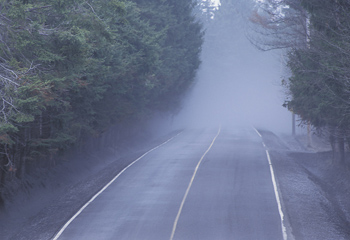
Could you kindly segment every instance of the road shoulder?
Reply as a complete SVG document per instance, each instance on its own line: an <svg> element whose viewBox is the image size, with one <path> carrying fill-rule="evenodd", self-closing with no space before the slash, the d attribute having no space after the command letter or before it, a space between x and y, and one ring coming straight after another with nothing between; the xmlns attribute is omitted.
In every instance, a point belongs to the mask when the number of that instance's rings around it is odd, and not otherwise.
<svg viewBox="0 0 350 240"><path fill-rule="evenodd" d="M291 228L291 232L295 239L305 239L310 240L315 239L349 239L350 233L348 228L350 216L350 207L348 203L350 188L350 175L347 169L332 164L332 153L311 151L296 140L292 145L290 139L283 139L270 132L262 132L263 139L269 149L279 188L281 194L283 210L286 216L286 220L289 224Z"/></svg>

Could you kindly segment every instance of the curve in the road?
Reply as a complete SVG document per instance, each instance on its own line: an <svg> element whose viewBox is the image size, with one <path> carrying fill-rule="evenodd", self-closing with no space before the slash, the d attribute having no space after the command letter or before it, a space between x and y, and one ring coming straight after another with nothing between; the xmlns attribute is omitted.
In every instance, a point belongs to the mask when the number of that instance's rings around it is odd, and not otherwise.
<svg viewBox="0 0 350 240"><path fill-rule="evenodd" d="M284 240L287 240L287 237L286 228L284 224L284 212L283 214L281 203L279 194L277 186L273 168L270 156L269 151L266 149L266 153L270 168L271 177L274 189L276 199L278 207L279 213L281 220L282 231L283 237ZM263 137L255 127L254 129L261 139ZM266 148L266 146L264 142L262 142L263 146Z"/></svg>
<svg viewBox="0 0 350 240"><path fill-rule="evenodd" d="M210 150L214 144L215 141L219 135L221 130L221 126L218 131L216 136L215 136L207 150L205 152L200 159L195 169L189 184L187 188L184 196L180 206L179 210L175 219L172 231L170 238L170 240L173 240L175 233L178 221L180 216L185 202L195 177L197 173L199 167L202 161L206 155Z"/></svg>
<svg viewBox="0 0 350 240"><path fill-rule="evenodd" d="M52 240L57 240L62 234L65 230L71 223L74 219L78 217L81 212L88 206L103 192L116 180L119 176L129 168L148 154L166 144L172 140L176 137L181 134L181 132L177 134L161 144L153 148L142 155L131 163L120 172L108 183L98 192L83 206L79 209L77 213L72 216L68 221L60 230L54 237Z"/></svg>

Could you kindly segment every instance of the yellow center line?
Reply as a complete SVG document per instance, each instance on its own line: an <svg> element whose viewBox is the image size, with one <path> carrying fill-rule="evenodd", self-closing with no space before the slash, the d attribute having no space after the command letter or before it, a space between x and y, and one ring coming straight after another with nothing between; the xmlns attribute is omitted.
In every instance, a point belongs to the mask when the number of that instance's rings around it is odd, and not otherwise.
<svg viewBox="0 0 350 240"><path fill-rule="evenodd" d="M219 127L219 129L216 136L215 136L210 145L199 161L196 167L192 177L186 191L182 201L178 212L174 222L172 232L170 238L170 240L173 240L177 226L178 221L180 216L185 202L195 177L199 167L202 161L206 155L212 147L216 139L219 135L221 130L221 127Z"/></svg>

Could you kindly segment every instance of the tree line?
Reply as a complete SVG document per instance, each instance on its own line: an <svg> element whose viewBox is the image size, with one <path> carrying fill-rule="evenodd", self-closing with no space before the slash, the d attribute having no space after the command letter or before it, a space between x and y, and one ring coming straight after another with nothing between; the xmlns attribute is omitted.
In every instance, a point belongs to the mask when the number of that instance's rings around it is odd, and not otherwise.
<svg viewBox="0 0 350 240"><path fill-rule="evenodd" d="M180 97L191 84L200 63L199 56L203 39L202 27L193 14L196 3L191 0L89 0L0 0L0 191L0 195L10 177L21 178L27 173L26 165L41 161L54 161L71 148L84 148L87 138L99 136L118 123L136 118L141 119L145 118L155 111L169 111L178 107Z"/></svg>
<svg viewBox="0 0 350 240"><path fill-rule="evenodd" d="M346 0L284 0L280 1L270 0L263 3L261 8L252 17L252 21L259 24L262 39L258 44L263 50L274 49L285 49L290 78L283 81L288 93L284 106L299 116L303 123L312 125L319 131L328 136L333 150L340 153L340 163L344 163L345 145L350 143L350 43L350 2Z"/></svg>

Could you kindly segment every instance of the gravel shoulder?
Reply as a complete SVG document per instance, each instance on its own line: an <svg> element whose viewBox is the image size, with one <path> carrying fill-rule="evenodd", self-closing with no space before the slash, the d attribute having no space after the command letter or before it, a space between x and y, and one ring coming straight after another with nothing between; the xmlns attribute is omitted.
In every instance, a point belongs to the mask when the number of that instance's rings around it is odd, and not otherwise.
<svg viewBox="0 0 350 240"><path fill-rule="evenodd" d="M306 136L299 136L295 138L288 136L277 136L270 132L262 131L263 139L269 150L277 181L282 200L283 209L285 216L284 220L289 229L290 234L288 239L307 240L327 240L332 239L343 240L350 239L350 195L350 172L348 166L340 166L332 162L333 154L330 150L330 147L323 141L315 136L313 136L311 147L307 142Z"/></svg>

